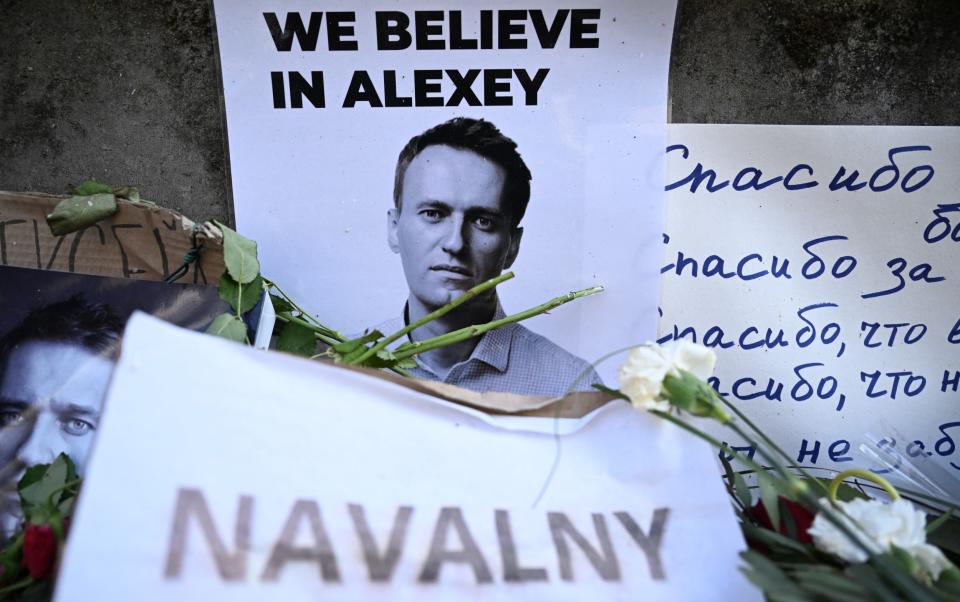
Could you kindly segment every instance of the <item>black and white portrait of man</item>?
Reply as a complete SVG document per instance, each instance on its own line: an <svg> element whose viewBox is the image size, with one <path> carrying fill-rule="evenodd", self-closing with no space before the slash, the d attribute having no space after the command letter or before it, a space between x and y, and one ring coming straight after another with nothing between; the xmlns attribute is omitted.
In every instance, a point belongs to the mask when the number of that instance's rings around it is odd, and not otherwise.
<svg viewBox="0 0 960 602"><path fill-rule="evenodd" d="M514 142L487 120L458 117L435 126L412 138L399 154L394 181L394 206L388 212L387 236L390 249L399 255L409 292L401 317L380 326L383 332L394 331L431 313L469 290L509 269L520 252L523 230L521 224L530 197L531 174ZM483 391L507 391L520 394L561 395L570 390L588 390L601 380L588 363L515 322L465 341L420 353L411 375ZM495 289L410 332L410 340L417 341L505 317Z"/></svg>
<svg viewBox="0 0 960 602"><path fill-rule="evenodd" d="M103 403L118 354L124 325L134 309L144 311L183 327L202 331L225 306L214 287L185 284L171 284L0 266L0 455L0 539L13 533L22 519L16 484L29 466L51 463L61 452L69 456L81 477L85 474L105 409Z"/></svg>
<svg viewBox="0 0 960 602"><path fill-rule="evenodd" d="M517 275L486 296L410 334L414 341L531 308L571 292L600 286L604 291L451 347L423 352L411 374L476 390L554 396L603 382L615 384L618 361L615 356L589 369L588 365L618 350L656 337L663 244L662 203L667 83L674 3L610 1L586 12L549 5L549 41L533 10L512 12L510 29L495 30L516 38L513 48L483 48L484 31L500 39L490 26L508 11L481 3L439 11L431 3L374 1L350 4L352 51L332 51L325 45L318 13L280 1L218 0L216 16L229 141L233 206L238 231L257 242L261 268L309 313L340 333L393 332L486 279L508 270ZM377 21L387 13L409 21L386 33ZM394 42L408 33L412 45L401 51Z"/></svg>
<svg viewBox="0 0 960 602"><path fill-rule="evenodd" d="M66 453L76 465L79 475L83 472L101 413L102 405L113 367L123 322L108 305L90 303L80 295L41 307L32 312L0 340L0 464L5 474L18 475L28 466L52 462L60 453ZM3 499L3 510L0 519L4 533L11 533L19 520L19 495L11 490Z"/></svg>

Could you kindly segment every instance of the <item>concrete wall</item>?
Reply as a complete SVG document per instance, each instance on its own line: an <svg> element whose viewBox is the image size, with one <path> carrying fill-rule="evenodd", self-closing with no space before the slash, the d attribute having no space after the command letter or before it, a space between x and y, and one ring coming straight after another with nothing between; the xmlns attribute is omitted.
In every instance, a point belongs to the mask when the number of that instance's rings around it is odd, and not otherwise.
<svg viewBox="0 0 960 602"><path fill-rule="evenodd" d="M63 191L89 177L111 184L137 185L144 197L198 219L227 218L231 213L224 121L210 4L203 0L2 0L0 14L5 32L0 38L0 190Z"/></svg>
<svg viewBox="0 0 960 602"><path fill-rule="evenodd" d="M0 10L6 32L0 39L0 190L62 191L90 176L113 184L134 184L148 198L198 219L215 218L232 222L223 112L210 6L206 0L74 0L3 0ZM671 61L671 118L673 122L960 125L960 2L953 0L680 0Z"/></svg>
<svg viewBox="0 0 960 602"><path fill-rule="evenodd" d="M698 123L960 125L960 3L956 0L736 0L730 1L680 0L671 58L670 83L673 121Z"/></svg>

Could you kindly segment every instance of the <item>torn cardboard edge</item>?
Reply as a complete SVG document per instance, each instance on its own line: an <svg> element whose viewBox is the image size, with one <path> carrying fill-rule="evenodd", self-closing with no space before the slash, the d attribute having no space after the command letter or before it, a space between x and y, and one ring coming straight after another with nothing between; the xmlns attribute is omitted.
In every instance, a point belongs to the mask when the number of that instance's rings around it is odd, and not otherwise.
<svg viewBox="0 0 960 602"><path fill-rule="evenodd" d="M211 223L198 224L172 210L116 198L117 211L109 217L74 232L58 236L52 233L45 218L56 206L71 195L0 191L0 265L122 278L161 281L182 266L183 259L196 240L203 243L203 250L178 283L216 284L225 270L221 230ZM421 380L374 369L340 365L333 365L361 372L431 396L493 414L519 416L581 418L615 398L600 392L576 392L561 398L521 395L503 392L478 392L439 382Z"/></svg>
<svg viewBox="0 0 960 602"><path fill-rule="evenodd" d="M111 216L73 232L57 236L53 234L46 219L61 201L72 198L68 195L0 191L0 264L16 267L125 278L162 281L184 264L184 258L196 242L204 246L198 258L177 283L216 284L224 271L222 234L218 228L209 223L197 224L178 213L164 208L117 198L117 211Z"/></svg>
<svg viewBox="0 0 960 602"><path fill-rule="evenodd" d="M332 366L362 373L372 377L388 381L414 391L496 415L503 415L531 417L566 418L581 418L608 403L618 399L609 394L598 391L580 391L557 397L522 395L505 392L479 392L440 382L407 377L390 372L357 366L338 364L329 362Z"/></svg>

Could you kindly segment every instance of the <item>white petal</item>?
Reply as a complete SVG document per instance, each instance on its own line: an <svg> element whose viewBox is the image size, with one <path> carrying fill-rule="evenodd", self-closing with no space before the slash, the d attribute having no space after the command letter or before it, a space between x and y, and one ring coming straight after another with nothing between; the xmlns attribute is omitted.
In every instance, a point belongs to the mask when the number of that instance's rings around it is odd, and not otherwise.
<svg viewBox="0 0 960 602"><path fill-rule="evenodd" d="M930 574L933 581L937 580L941 572L951 567L951 562L944 555L940 549L930 544L924 543L908 549L915 557L922 570Z"/></svg>
<svg viewBox="0 0 960 602"><path fill-rule="evenodd" d="M702 345L681 338L672 348L672 362L675 367L690 372L702 380L706 380L712 375L716 362L716 355L714 351Z"/></svg>

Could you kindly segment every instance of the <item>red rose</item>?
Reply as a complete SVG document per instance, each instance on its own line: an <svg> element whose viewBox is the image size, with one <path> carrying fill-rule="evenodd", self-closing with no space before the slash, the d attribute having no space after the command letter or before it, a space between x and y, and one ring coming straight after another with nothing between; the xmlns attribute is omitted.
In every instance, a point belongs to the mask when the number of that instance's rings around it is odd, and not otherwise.
<svg viewBox="0 0 960 602"><path fill-rule="evenodd" d="M808 534L808 530L812 524L815 514L802 505L782 496L778 498L781 513L779 529L775 529L782 535L790 537L786 524L785 519L782 515L785 510L790 514L796 527L796 535L795 539L801 543L812 543L812 537ZM762 526L770 530L774 530L770 517L762 501L758 500L756 504L748 510L749 516Z"/></svg>
<svg viewBox="0 0 960 602"><path fill-rule="evenodd" d="M25 530L23 544L23 558L22 563L32 578L40 580L52 578L58 543L57 539L50 525L46 524L28 524Z"/></svg>

